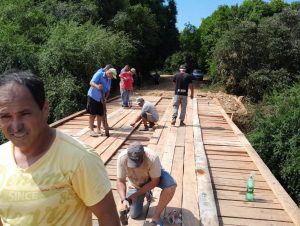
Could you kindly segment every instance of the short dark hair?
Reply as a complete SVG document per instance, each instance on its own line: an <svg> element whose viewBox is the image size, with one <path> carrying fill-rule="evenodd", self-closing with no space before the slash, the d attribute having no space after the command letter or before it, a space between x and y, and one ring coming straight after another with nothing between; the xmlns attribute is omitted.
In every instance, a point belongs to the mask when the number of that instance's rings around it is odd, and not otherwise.
<svg viewBox="0 0 300 226"><path fill-rule="evenodd" d="M45 101L45 95L44 84L42 80L31 72L32 71L27 71L9 70L0 75L0 87L11 83L14 83L25 86L29 90L35 101L41 110L43 108Z"/></svg>

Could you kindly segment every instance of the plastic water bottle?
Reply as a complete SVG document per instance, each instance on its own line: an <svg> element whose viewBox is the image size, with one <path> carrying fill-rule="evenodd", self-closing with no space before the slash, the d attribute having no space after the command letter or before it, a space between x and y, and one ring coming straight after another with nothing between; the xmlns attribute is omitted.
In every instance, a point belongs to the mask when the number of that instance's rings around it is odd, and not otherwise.
<svg viewBox="0 0 300 226"><path fill-rule="evenodd" d="M247 181L246 199L248 201L253 201L254 199L254 190L255 182L254 180L255 172L251 172L251 173Z"/></svg>

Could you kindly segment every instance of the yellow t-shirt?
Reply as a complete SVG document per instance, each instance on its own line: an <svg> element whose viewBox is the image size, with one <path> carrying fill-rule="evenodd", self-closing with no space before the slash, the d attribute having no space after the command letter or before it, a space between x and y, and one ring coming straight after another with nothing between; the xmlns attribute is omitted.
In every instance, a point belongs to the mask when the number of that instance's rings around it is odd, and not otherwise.
<svg viewBox="0 0 300 226"><path fill-rule="evenodd" d="M89 147L62 133L56 130L56 138L50 149L36 162L26 169L22 169L17 166L14 159L12 144L8 142L0 146L0 215L3 225L24 226L85 226L92 225L92 219L91 212L88 207L96 204L104 198L111 189L111 186L103 163L97 154L92 151Z"/></svg>

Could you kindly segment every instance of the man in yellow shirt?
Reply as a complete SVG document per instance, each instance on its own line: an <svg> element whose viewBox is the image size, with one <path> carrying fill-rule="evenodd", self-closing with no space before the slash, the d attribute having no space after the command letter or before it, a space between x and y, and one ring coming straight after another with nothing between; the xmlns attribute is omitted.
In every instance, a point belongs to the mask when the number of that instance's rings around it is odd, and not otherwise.
<svg viewBox="0 0 300 226"><path fill-rule="evenodd" d="M0 146L0 225L45 226L51 225L78 226L92 225L92 212L97 216L101 225L110 226L119 226L120 224L108 177L103 162L90 148L69 136L49 127L47 121L49 110L49 106L46 100L43 82L38 77L27 71L9 72L0 75L0 127L8 142Z"/></svg>

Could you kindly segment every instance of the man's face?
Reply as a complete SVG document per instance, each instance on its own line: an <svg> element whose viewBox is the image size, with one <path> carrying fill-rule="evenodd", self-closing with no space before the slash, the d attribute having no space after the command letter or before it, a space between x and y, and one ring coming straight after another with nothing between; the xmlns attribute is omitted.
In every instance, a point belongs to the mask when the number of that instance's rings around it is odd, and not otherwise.
<svg viewBox="0 0 300 226"><path fill-rule="evenodd" d="M42 110L39 107L33 98L29 90L24 86L13 83L0 87L0 127L2 131L6 138L10 140L15 146L25 151L30 149L40 138L42 133L45 129L47 124L48 110L48 103L46 102Z"/></svg>
<svg viewBox="0 0 300 226"><path fill-rule="evenodd" d="M108 79L112 79L113 77L113 73L112 72L108 70L109 71L106 71L107 80Z"/></svg>

